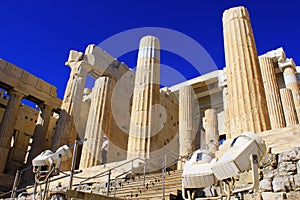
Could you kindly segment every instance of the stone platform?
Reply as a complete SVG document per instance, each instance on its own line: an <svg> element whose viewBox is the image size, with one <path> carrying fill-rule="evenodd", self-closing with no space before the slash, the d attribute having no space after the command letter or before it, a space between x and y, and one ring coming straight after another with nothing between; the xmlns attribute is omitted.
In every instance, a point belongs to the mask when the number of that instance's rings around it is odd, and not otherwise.
<svg viewBox="0 0 300 200"><path fill-rule="evenodd" d="M293 126L271 130L266 131L258 133L257 134L265 141L267 148L270 148L272 153L276 154L285 151L289 150L296 147L299 147L300 141L300 125L293 125ZM227 139L219 148L219 151L216 152L216 157L219 158L226 152L232 142L234 138L229 138L231 139Z"/></svg>

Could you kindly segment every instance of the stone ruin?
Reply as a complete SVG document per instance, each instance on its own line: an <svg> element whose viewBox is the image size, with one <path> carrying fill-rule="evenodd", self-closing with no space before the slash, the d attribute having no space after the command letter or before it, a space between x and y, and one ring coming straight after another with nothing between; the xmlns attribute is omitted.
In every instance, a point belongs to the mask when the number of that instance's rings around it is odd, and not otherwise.
<svg viewBox="0 0 300 200"><path fill-rule="evenodd" d="M80 169L101 165L101 136L106 135L112 144L108 153L108 163L137 158L152 159L171 151L177 156L185 156L205 145L220 154L225 151L231 139L243 132L250 131L260 135L272 151L265 157L270 160L271 168L266 162L259 188L267 192L286 192L299 189L299 150L290 150L295 147L299 147L300 135L299 118L300 120L299 75L300 69L291 58L287 58L282 47L258 56L250 19L247 9L243 7L236 7L225 11L223 15L223 25L226 67L195 78L168 88L160 88L160 40L152 35L141 38L136 71L114 58L96 45L88 45L84 53L71 50L66 64L71 70L63 100L58 99L55 87L4 60L0 60L0 117L1 121L0 136L1 161L0 166L0 191L5 192L11 189L16 171L30 166L31 160L44 150L49 149L55 150L62 145L73 145L76 139L88 138L79 152L76 167ZM33 175L29 169L22 176L23 186L32 183ZM38 110L22 104L23 98L37 104ZM287 150L296 151L297 159L282 153ZM93 87L86 88L87 77L95 79ZM61 169L70 170L70 161L62 163ZM227 139L227 144L219 146L219 139ZM280 173L284 169L287 173Z"/></svg>

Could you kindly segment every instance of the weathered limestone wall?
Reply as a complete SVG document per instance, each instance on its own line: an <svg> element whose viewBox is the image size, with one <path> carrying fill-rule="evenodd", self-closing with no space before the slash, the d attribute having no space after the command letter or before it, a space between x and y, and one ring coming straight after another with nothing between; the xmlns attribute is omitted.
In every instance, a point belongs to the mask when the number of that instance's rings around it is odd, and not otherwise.
<svg viewBox="0 0 300 200"><path fill-rule="evenodd" d="M299 199L300 195L292 192L300 190L300 147L292 149L276 154L268 153L263 159L260 163L262 168L261 173L261 179L259 185L259 187L262 193L262 199L266 200L278 198L285 199ZM296 197L293 195L297 195Z"/></svg>
<svg viewBox="0 0 300 200"><path fill-rule="evenodd" d="M223 15L223 22L224 40L226 64L226 68L228 91L229 97L228 102L230 113L230 125L232 138L245 131L251 131L256 133L262 131L270 129L269 117L267 111L267 107L264 90L262 83L262 78L260 70L254 37L247 8L242 7L236 7L225 11Z"/></svg>
<svg viewBox="0 0 300 200"><path fill-rule="evenodd" d="M1 92L0 99L1 107L0 146L2 161L0 164L0 173L4 173L3 176L15 175L16 171L22 167L30 165L32 156L28 156L28 149L30 154L35 155L40 153L48 147L47 142L48 137L47 133L50 127L49 124L51 119L52 111L60 108L61 101L57 96L55 87L44 81L34 76L12 64L4 60L0 59L0 84ZM38 111L21 103L23 98L36 104L42 112L42 118L38 119ZM0 180L0 188L6 184ZM7 90L8 96L4 96L4 90Z"/></svg>
<svg viewBox="0 0 300 200"><path fill-rule="evenodd" d="M14 142L12 147L10 147L9 154L9 156L7 160L6 168L5 172L6 174L15 175L16 171L17 170L21 168L24 164L26 155L28 150L29 140L33 137L34 131L36 124L37 119L38 111L28 106L24 105L23 104L20 108L17 119L14 132L13 137Z"/></svg>
<svg viewBox="0 0 300 200"><path fill-rule="evenodd" d="M108 162L112 162L116 161L125 160L127 155L127 150L130 122L130 118L132 107L132 98L134 87L135 78L135 74L133 70L130 70L125 73L117 82L112 94L111 105L112 103L112 115L111 130L108 136L111 145L110 149L108 153Z"/></svg>
<svg viewBox="0 0 300 200"><path fill-rule="evenodd" d="M39 111L26 105L21 104L14 129L14 133L12 137L13 142L13 146L10 147L6 165L5 173L14 176L17 170L25 166L23 165L30 166L31 162L28 157L28 149L31 152L33 145L35 127L36 127L38 119ZM51 149L51 145L52 141L51 140L53 136L53 129L55 128L57 119L55 117L51 117L50 120L48 132L44 138L46 143L44 147L38 153L39 155L43 150L47 149ZM0 89L0 102L1 106L0 111L0 120L2 119L9 97L4 95L4 91ZM31 175L33 175L32 170L27 170ZM38 143L35 147L42 147ZM26 180L33 176L27 177ZM27 175L23 174L23 178ZM27 180L31 183L33 179L31 181ZM0 179L0 185L2 184Z"/></svg>
<svg viewBox="0 0 300 200"><path fill-rule="evenodd" d="M4 113L1 121L0 134L0 151L2 155L3 161L4 162L0 162L0 173L4 173L10 148L12 138L14 133L14 129L18 115L19 110L23 96L24 95L20 93L12 90L10 90L9 93L10 98L9 99Z"/></svg>

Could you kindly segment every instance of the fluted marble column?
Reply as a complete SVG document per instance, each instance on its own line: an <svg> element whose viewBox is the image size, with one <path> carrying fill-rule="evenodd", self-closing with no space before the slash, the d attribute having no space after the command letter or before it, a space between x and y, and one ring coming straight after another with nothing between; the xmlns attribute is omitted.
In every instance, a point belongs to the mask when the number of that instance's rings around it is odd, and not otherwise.
<svg viewBox="0 0 300 200"><path fill-rule="evenodd" d="M52 110L54 109L49 106L50 105L41 104L43 105L39 105L40 109L40 113L39 114L34 132L33 139L32 147L31 152L33 156L32 158L33 158L44 150L46 150L46 142L49 125L51 117L53 113Z"/></svg>
<svg viewBox="0 0 300 200"><path fill-rule="evenodd" d="M193 152L195 149L195 142L196 130L197 132L194 122L194 117L196 110L195 112L194 101L195 101L193 88L191 86L187 85L188 86L184 86L179 89L179 155L182 156L186 156Z"/></svg>
<svg viewBox="0 0 300 200"><path fill-rule="evenodd" d="M283 110L277 80L275 71L275 67L272 59L268 57L264 56L260 56L259 59L263 81L266 97L271 126L272 129L282 128L285 127L285 122Z"/></svg>
<svg viewBox="0 0 300 200"><path fill-rule="evenodd" d="M12 137L14 133L14 129L18 114L20 106L22 99L25 95L21 93L14 90L9 90L8 93L10 96L9 100L2 119L0 129L0 148L1 156L0 169L0 173L4 173L5 168L10 148L11 142Z"/></svg>
<svg viewBox="0 0 300 200"><path fill-rule="evenodd" d="M151 137L155 135L157 131L156 128L157 125L154 122L158 116L157 115L155 105L160 103L160 99L159 94L160 84L160 43L157 37L150 36L146 36L141 39L139 49L138 57L134 90L132 108L130 124L128 146L127 159L131 159L137 157L148 159L150 158L151 146Z"/></svg>
<svg viewBox="0 0 300 200"><path fill-rule="evenodd" d="M75 63L70 65L71 69L70 77L68 82L61 108L67 111L67 113L72 114L75 123L77 126L82 101L84 89L85 88L87 73L91 70L91 66L83 62L77 62Z"/></svg>
<svg viewBox="0 0 300 200"><path fill-rule="evenodd" d="M297 80L296 71L295 73L296 66L293 60L294 59L286 59L285 61L279 62L278 63L279 67L283 72L284 81L287 89L288 88L291 89L295 106L298 119L299 121L300 117L300 92Z"/></svg>
<svg viewBox="0 0 300 200"><path fill-rule="evenodd" d="M206 144L211 152L215 152L216 151L218 146L219 146L219 141L218 126L218 122L216 109L210 108L212 109L209 109L205 110L205 116L204 120L205 120L204 124L205 132L206 137L205 135Z"/></svg>
<svg viewBox="0 0 300 200"><path fill-rule="evenodd" d="M232 137L234 137L245 131L250 131L255 133L270 129L270 124L264 90L262 82L262 78L259 65L257 52L249 16L247 9L241 6L229 9L224 12L223 17L224 44L225 48L226 68L229 101L228 101L230 112L230 125L232 132Z"/></svg>
<svg viewBox="0 0 300 200"><path fill-rule="evenodd" d="M286 123L287 128L288 127L297 124L298 124L298 120L297 116L294 102L291 89L286 88L282 88L284 89L280 89L280 94L282 102L283 109Z"/></svg>
<svg viewBox="0 0 300 200"><path fill-rule="evenodd" d="M229 98L228 90L227 86L225 87L223 87L223 99L224 115L224 129L226 136L226 138L231 138L231 129L230 125L229 106L228 104Z"/></svg>
<svg viewBox="0 0 300 200"><path fill-rule="evenodd" d="M111 100L112 92L114 84L114 80L108 77L99 77L96 81L92 91L90 111L88 116L86 129L85 133L85 137L88 140L83 144L82 155L81 154L80 168L85 168L95 166L101 164L101 149L102 141L101 139L103 135L110 136L110 130L112 118L111 105Z"/></svg>
<svg viewBox="0 0 300 200"><path fill-rule="evenodd" d="M61 108L60 116L57 124L55 136L53 140L52 149L54 151L62 145L66 144L68 145L74 143L77 136L78 124L83 95L84 89L86 83L86 79L87 73L91 70L91 66L88 65L82 61L81 62L77 62L70 64L71 70L70 77L65 92L64 97Z"/></svg>

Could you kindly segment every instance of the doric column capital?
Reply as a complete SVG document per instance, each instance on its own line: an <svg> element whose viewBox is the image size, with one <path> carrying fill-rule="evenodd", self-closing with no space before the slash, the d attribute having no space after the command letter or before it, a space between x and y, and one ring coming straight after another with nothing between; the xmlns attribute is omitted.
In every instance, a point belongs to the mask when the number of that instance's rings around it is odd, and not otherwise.
<svg viewBox="0 0 300 200"><path fill-rule="evenodd" d="M264 56L266 56L272 59L274 63L275 61L275 63L278 62L284 62L286 59L286 55L282 47L279 48L275 50L270 51L263 55Z"/></svg>
<svg viewBox="0 0 300 200"><path fill-rule="evenodd" d="M75 62L69 65L72 71L71 72L72 75L81 76L86 76L87 73L92 70L92 66L90 65L85 61L81 61L79 62Z"/></svg>
<svg viewBox="0 0 300 200"><path fill-rule="evenodd" d="M240 6L238 7L231 8L229 9L224 11L223 16L223 20L222 18L223 24L223 26L225 26L231 21L235 19L242 19L248 21L250 21L250 17L248 12L246 8L242 6Z"/></svg>
<svg viewBox="0 0 300 200"><path fill-rule="evenodd" d="M41 108L39 109L43 112L44 111L48 111L52 112L54 108L54 107L50 105L47 103L44 102L42 103L37 104L38 108Z"/></svg>
<svg viewBox="0 0 300 200"><path fill-rule="evenodd" d="M282 62L278 62L278 65L282 72L283 71L284 71L285 68L289 68L296 69L296 66L294 61L291 57L290 59L286 59L286 60Z"/></svg>
<svg viewBox="0 0 300 200"><path fill-rule="evenodd" d="M13 89L11 89L6 92L9 94L10 98L13 97L17 97L21 99L25 97L26 96L28 96L26 94L20 91Z"/></svg>
<svg viewBox="0 0 300 200"><path fill-rule="evenodd" d="M78 62L82 60L83 58L83 54L84 53L80 52L74 50L70 50L68 60L65 64L68 66L72 65L71 64L71 63L76 62Z"/></svg>

